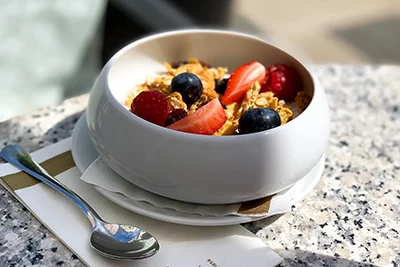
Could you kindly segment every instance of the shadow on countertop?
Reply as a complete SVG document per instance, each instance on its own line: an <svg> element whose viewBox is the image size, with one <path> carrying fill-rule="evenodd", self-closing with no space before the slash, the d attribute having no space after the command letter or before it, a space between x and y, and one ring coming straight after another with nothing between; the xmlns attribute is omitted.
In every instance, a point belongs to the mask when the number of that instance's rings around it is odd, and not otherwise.
<svg viewBox="0 0 400 267"><path fill-rule="evenodd" d="M41 141L38 142L45 145L43 146L48 146L48 145L56 143L64 139L71 137L76 124L83 113L83 110L82 112L78 112L69 116L56 124L45 133L42 137Z"/></svg>
<svg viewBox="0 0 400 267"><path fill-rule="evenodd" d="M277 266L283 267L292 266L306 267L311 266L330 266L353 267L369 267L378 266L371 263L355 261L343 258L340 255L336 254L334 256L324 255L316 253L310 251L298 250L278 250L274 249L275 252L283 258L284 258L284 262ZM254 223L246 223L241 225L250 231L255 234L262 229L267 226L274 223L281 218L285 214L279 214L281 215L276 215L257 221ZM392 262L394 266L399 266L400 262ZM291 255L286 257L285 255Z"/></svg>
<svg viewBox="0 0 400 267"><path fill-rule="evenodd" d="M290 266L304 267L313 266L330 266L353 267L370 267L379 266L370 263L360 262L342 258L339 255L331 256L319 254L309 251L297 250L291 254L296 254L295 258L288 258L283 256L289 252L285 250L275 250L275 252L282 256L284 260L279 266L281 267ZM399 266L393 262L394 266Z"/></svg>
<svg viewBox="0 0 400 267"><path fill-rule="evenodd" d="M27 151L30 153L58 142L64 139L71 137L73 131L76 123L82 114L82 111L70 115L52 126L44 132L41 129L41 119L50 116L49 112L44 111L40 112L40 116L32 118L37 124L29 125L28 126L22 122L14 122L11 120L0 123L0 150L8 145L20 145ZM0 158L0 164L4 162L4 160Z"/></svg>

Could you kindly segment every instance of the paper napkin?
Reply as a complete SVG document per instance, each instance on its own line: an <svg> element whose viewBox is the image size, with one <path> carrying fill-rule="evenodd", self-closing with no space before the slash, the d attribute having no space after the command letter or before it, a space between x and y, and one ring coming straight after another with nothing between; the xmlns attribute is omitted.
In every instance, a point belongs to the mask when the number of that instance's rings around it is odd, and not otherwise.
<svg viewBox="0 0 400 267"><path fill-rule="evenodd" d="M165 267L206 267L210 266L221 267L261 267L275 266L283 260L261 240L240 225L220 227L195 227L168 223L144 217L129 211L111 202L98 193L92 186L80 180L81 174L74 164L70 151L72 141L69 139L43 149L32 154L33 158L38 161L54 176L81 196L107 221L134 224L152 233L160 242L160 251L153 257L137 261L117 261L106 258L97 254L89 245L90 225L85 215L74 203L57 191L25 174L8 164L0 165L1 183L51 231L85 263L89 266L100 267L104 266Z"/></svg>
<svg viewBox="0 0 400 267"><path fill-rule="evenodd" d="M171 209L181 213L205 215L208 216L226 216L231 215L253 217L266 217L291 211L292 197L288 189L275 195L252 201L237 204L225 205L205 205L193 204L174 200L157 195L147 191L129 182L120 176L115 172L99 157L94 161L84 173L81 178L84 182L95 185L112 192L119 193L136 202L143 202L148 203L158 208L167 209Z"/></svg>

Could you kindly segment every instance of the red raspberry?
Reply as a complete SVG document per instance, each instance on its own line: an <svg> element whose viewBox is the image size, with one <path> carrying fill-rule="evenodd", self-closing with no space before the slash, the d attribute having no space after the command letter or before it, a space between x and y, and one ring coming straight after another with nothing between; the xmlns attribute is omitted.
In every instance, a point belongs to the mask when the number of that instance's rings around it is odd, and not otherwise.
<svg viewBox="0 0 400 267"><path fill-rule="evenodd" d="M131 105L131 112L135 114L141 118L148 121L161 126L165 126L165 122L168 115L170 111L169 105L165 96L161 92L154 90L144 91L134 98Z"/></svg>
<svg viewBox="0 0 400 267"><path fill-rule="evenodd" d="M267 69L266 76L265 84L261 87L261 92L271 91L280 99L288 101L293 101L301 87L301 80L299 75L297 71L292 67L287 65L281 64L275 64L277 65L272 65Z"/></svg>

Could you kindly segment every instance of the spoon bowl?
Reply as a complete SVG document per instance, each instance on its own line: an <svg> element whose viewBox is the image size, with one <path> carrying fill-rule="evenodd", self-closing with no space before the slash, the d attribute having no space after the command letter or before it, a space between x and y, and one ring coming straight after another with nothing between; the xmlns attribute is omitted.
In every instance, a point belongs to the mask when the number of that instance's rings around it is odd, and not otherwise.
<svg viewBox="0 0 400 267"><path fill-rule="evenodd" d="M149 257L155 254L159 250L159 245L156 239L149 233L131 225L102 222L99 222L98 225L93 228L92 234L90 240L91 247L97 251L100 254L107 257L115 259L141 259Z"/></svg>
<svg viewBox="0 0 400 267"><path fill-rule="evenodd" d="M103 220L89 204L74 192L51 175L30 157L30 155L19 146L13 145L9 145L2 149L0 154L2 158L22 171L41 181L62 193L73 201L78 205L88 218L92 227L92 232L90 240L91 247L100 254L113 259L124 260L137 260L147 258L152 256L158 251L160 247L156 238L149 233L136 226L124 224L110 223Z"/></svg>

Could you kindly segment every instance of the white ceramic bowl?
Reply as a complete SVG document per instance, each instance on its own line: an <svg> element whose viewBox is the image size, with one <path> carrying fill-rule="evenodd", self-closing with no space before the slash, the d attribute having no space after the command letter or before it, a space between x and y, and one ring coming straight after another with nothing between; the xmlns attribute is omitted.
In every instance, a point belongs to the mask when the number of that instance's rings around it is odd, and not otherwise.
<svg viewBox="0 0 400 267"><path fill-rule="evenodd" d="M90 134L96 149L109 166L127 180L151 192L174 199L190 202L210 204L232 203L246 201L268 196L291 186L315 166L323 154L326 146L329 134L329 111L324 92L314 75L303 65L293 57L264 41L248 35L227 31L205 30L181 30L153 35L134 42L123 48L106 64L93 87L86 113ZM276 63L283 63L293 65L301 74L305 91L312 96L312 101L306 110L295 119L282 126L263 132L245 135L229 136L206 136L184 133L157 126L131 114L122 104L132 89L145 81L146 75L164 71L163 61L183 60L194 56L214 66L227 66L231 72L240 65L253 60L257 60L266 66Z"/></svg>

